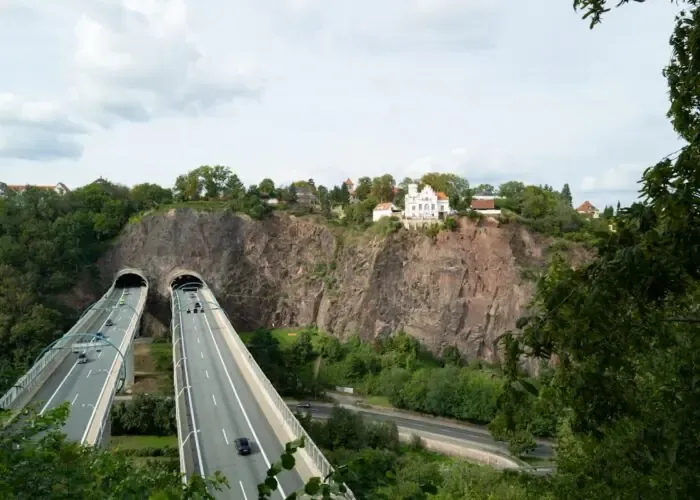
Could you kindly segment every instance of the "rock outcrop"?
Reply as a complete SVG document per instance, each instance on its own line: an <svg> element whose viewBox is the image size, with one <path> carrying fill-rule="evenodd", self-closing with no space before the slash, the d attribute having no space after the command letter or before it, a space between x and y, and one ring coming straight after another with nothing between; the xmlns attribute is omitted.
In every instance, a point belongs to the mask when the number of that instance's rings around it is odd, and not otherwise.
<svg viewBox="0 0 700 500"><path fill-rule="evenodd" d="M238 330L244 331L260 326L276 327L313 324L342 338L356 333L366 340L402 329L423 342L433 353L455 344L467 358L498 361L497 337L515 325L533 295L534 283L527 274L545 264L549 240L514 224L501 225L494 219L462 220L456 232L441 232L433 239L419 232L402 230L384 237L338 228L282 214L260 222L225 212L200 212L181 208L161 215L146 216L138 223L130 224L98 264L106 285L118 269L134 266L147 272L155 304L150 312L168 322L168 277L175 268L188 268L203 275Z"/></svg>

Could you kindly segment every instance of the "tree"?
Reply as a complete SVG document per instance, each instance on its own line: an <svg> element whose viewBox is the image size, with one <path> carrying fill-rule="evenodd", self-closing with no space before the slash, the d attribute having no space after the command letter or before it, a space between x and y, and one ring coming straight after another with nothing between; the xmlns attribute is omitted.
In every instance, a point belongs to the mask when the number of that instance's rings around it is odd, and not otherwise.
<svg viewBox="0 0 700 500"><path fill-rule="evenodd" d="M324 217L329 218L332 216L331 207L331 203L329 194L328 189L322 185L318 186L317 190L319 201L320 206L321 204L321 212Z"/></svg>
<svg viewBox="0 0 700 500"><path fill-rule="evenodd" d="M371 193L372 189L372 180L368 177L362 177L358 179L358 184L355 189L355 196L358 200L362 201L366 200Z"/></svg>
<svg viewBox="0 0 700 500"><path fill-rule="evenodd" d="M525 189L525 184L519 181L510 181L500 185L498 191L498 195L503 198L514 200L518 200L521 196Z"/></svg>
<svg viewBox="0 0 700 500"><path fill-rule="evenodd" d="M270 196L275 196L275 184L273 180L268 178L264 178L258 186L258 190L263 194Z"/></svg>
<svg viewBox="0 0 700 500"><path fill-rule="evenodd" d="M496 189L493 185L489 184L480 184L473 190L474 194L479 195L490 196L494 196L496 193Z"/></svg>
<svg viewBox="0 0 700 500"><path fill-rule="evenodd" d="M697 209L700 186L699 112L700 92L695 46L700 28L700 12L695 1L689 1L678 16L671 42L673 56L665 71L671 100L669 116L677 133L688 141L688 145L644 171L641 184L642 201L615 215L616 230L598 240L597 259L575 269L557 257L539 283L531 315L519 321L520 335L507 334L502 339L507 356L503 367L510 380L501 403L505 428L514 433L522 431L517 418L517 399L537 394L539 389L523 382L518 366L524 354L557 361L551 385L557 401L565 408L558 433L557 470L552 482L556 498L682 499L695 497L699 487L700 451L697 446L700 414L688 411L690 401L700 401L700 386L694 382L700 357L700 321L696 304L700 296L700 274L697 251L700 246L700 214ZM611 5L604 0L575 0L574 7L585 12L594 27Z"/></svg>
<svg viewBox="0 0 700 500"><path fill-rule="evenodd" d="M391 202L394 198L395 181L392 175L386 174L380 177L375 177L372 181L371 194L380 202Z"/></svg>
<svg viewBox="0 0 700 500"><path fill-rule="evenodd" d="M164 188L156 184L149 183L137 184L132 188L130 197L134 204L134 208L139 211L151 209L159 205L164 204L171 203L173 199L173 195L172 190Z"/></svg>
<svg viewBox="0 0 700 500"><path fill-rule="evenodd" d="M79 498L89 500L100 500L105 498L106 492L113 498L153 498L214 499L213 492L220 491L227 486L227 481L218 473L212 478L193 477L184 485L179 470L173 470L152 461L137 464L128 457L97 448L84 447L77 443L68 441L60 431L68 416L69 411L67 403L40 416L35 409L29 409L18 424L5 427L0 437L0 468L0 497L8 499L35 498ZM3 426L8 422L0 422Z"/></svg>
<svg viewBox="0 0 700 500"><path fill-rule="evenodd" d="M571 193L568 183L565 183L562 189L561 194L562 197L565 202L569 207L573 208L572 194Z"/></svg>

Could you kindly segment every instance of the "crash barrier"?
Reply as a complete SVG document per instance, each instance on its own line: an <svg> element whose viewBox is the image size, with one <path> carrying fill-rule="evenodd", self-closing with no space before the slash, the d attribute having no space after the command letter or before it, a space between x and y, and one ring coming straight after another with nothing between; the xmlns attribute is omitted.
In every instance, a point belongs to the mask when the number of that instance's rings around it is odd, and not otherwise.
<svg viewBox="0 0 700 500"><path fill-rule="evenodd" d="M189 478L188 471L197 472L204 477L202 458L198 438L198 430L195 426L191 395L184 348L182 330L182 317L179 305L179 301L171 289L171 309L172 313L171 328L173 347L173 356L174 384L176 403L176 418L180 466L183 482L187 482ZM181 397L184 408L184 412L181 408Z"/></svg>
<svg viewBox="0 0 700 500"><path fill-rule="evenodd" d="M101 308L110 298L114 291L114 284L96 303L91 306L67 333L30 368L0 400L0 408L7 409L15 409L24 407L55 370L71 352L68 346L78 333L94 320L96 315L101 313Z"/></svg>
<svg viewBox="0 0 700 500"><path fill-rule="evenodd" d="M208 295L206 301L216 304L217 308L215 312L222 312L224 321L220 322L225 325L229 337L240 352L242 361L246 364L249 371L258 382L259 386L277 411L278 415L287 428L289 435L296 439L303 436L305 440L305 448L297 450L300 455L306 455L310 460L321 478L327 478L334 470L324 455L305 430L294 414L281 397L255 360L233 327L231 322L211 291L205 288L199 292ZM355 496L346 485L347 490L343 497L349 500L355 500ZM253 390L253 394L257 396L257 391Z"/></svg>
<svg viewBox="0 0 700 500"><path fill-rule="evenodd" d="M112 363L106 380L103 386L92 414L83 438L83 444L94 445L98 444L102 441L105 429L108 428L109 420L111 416L111 409L117 390L117 384L122 365L126 360L120 355L116 355ZM128 326L122 341L118 347L119 352L131 355L130 351L130 347L139 327L147 299L148 293L148 283L146 283L145 289L141 294L131 321ZM94 420L97 415L100 415L98 426L94 426ZM104 395L109 389L109 396L105 400ZM124 366L125 371L128 367Z"/></svg>

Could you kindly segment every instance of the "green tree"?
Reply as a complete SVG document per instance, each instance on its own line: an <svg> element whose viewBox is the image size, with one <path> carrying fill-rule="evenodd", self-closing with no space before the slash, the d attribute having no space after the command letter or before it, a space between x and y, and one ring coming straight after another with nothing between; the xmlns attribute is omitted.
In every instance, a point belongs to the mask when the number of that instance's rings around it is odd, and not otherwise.
<svg viewBox="0 0 700 500"><path fill-rule="evenodd" d="M269 196L274 196L276 191L275 188L275 184L273 180L268 178L264 178L258 186L258 190L263 194Z"/></svg>
<svg viewBox="0 0 700 500"><path fill-rule="evenodd" d="M561 195L568 207L573 208L573 203L571 191L569 186L566 182L562 188Z"/></svg>
<svg viewBox="0 0 700 500"><path fill-rule="evenodd" d="M473 190L474 194L478 195L491 196L496 196L496 189L493 185L489 184L480 184Z"/></svg>
<svg viewBox="0 0 700 500"><path fill-rule="evenodd" d="M372 181L371 191L371 195L375 197L380 202L391 202L394 198L394 190L396 185L393 176L389 174L384 175L379 177L375 177Z"/></svg>
<svg viewBox="0 0 700 500"><path fill-rule="evenodd" d="M362 177L358 179L358 183L355 189L355 196L358 200L363 201L367 199L370 195L372 190L372 180L368 177Z"/></svg>
<svg viewBox="0 0 700 500"><path fill-rule="evenodd" d="M134 186L131 190L131 199L134 204L134 208L139 211L151 209L159 205L164 204L171 203L173 199L173 195L172 190L162 187L156 184L148 183L142 183Z"/></svg>

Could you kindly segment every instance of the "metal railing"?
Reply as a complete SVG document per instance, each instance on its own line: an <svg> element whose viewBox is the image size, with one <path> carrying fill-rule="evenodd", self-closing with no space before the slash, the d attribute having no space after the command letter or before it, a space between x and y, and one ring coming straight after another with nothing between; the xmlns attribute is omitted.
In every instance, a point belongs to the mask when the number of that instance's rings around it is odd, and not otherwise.
<svg viewBox="0 0 700 500"><path fill-rule="evenodd" d="M171 309L172 313L171 326L171 331L173 346L173 374L175 394L177 432L181 474L184 483L188 480L187 471L203 471L203 465L199 460L197 450L191 448L196 446L195 440L190 441L190 446L186 447L188 440L192 434L198 432L194 425L193 416L193 409L188 406L185 392L189 398L191 387L187 384L186 365L186 360L182 338L182 323L179 302L176 306L175 293L171 292ZM180 400L182 396L185 410L185 419L180 409Z"/></svg>
<svg viewBox="0 0 700 500"><path fill-rule="evenodd" d="M305 440L305 450L321 474L322 479L328 476L335 470L322 452L314 442L298 420L292 411L279 394L257 363L242 340L233 327L226 313L220 305L211 291L205 288L213 301L224 314L226 318L227 327L230 331L232 337L246 359L254 375L261 381L264 388L283 418L285 423L289 426L294 434L298 437L304 436ZM346 485L347 490L344 496L350 500L355 500L356 497Z"/></svg>
<svg viewBox="0 0 700 500"><path fill-rule="evenodd" d="M121 342L118 350L124 352L124 346L130 346L143 313L148 294L148 283L144 292L139 299L136 309L137 313L133 317ZM108 403L100 421L100 425L97 432L96 444L102 441L104 431L111 416L111 410L118 384L115 382L111 387ZM114 372L114 365L118 362L124 361L117 355L109 373L108 377L112 376ZM99 404L102 396L101 394L96 403L96 408ZM118 374L121 369L120 365L116 371ZM123 368L126 370L126 366Z"/></svg>
<svg viewBox="0 0 700 500"><path fill-rule="evenodd" d="M101 312L98 306L107 300L112 295L114 288L113 284L100 300L88 309L64 336L47 352L21 377L17 381L0 400L0 408L8 409L12 408L15 403L26 390L31 390L45 381L40 380L40 376L44 375L44 371L48 366L51 373L60 363L54 363L61 354L67 355L71 350L69 344L74 338L74 335L80 331L86 324L94 319L95 313Z"/></svg>

